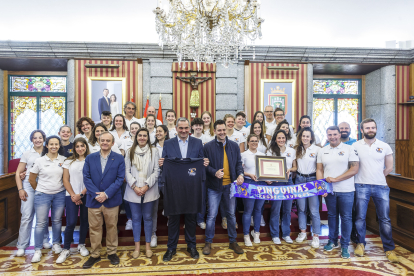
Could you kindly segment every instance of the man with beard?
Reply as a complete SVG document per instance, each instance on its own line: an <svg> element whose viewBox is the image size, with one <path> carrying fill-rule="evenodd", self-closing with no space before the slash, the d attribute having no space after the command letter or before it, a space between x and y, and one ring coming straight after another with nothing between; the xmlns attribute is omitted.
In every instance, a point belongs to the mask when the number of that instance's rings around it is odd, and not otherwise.
<svg viewBox="0 0 414 276"><path fill-rule="evenodd" d="M351 145L358 141L357 140L352 138L350 138L351 130L350 126L347 122L343 122L338 125L338 126L340 130L341 134L341 142L345 144Z"/></svg>
<svg viewBox="0 0 414 276"><path fill-rule="evenodd" d="M372 119L366 119L361 122L360 128L364 135L364 139L360 140L353 145L359 154L360 162L360 168L355 177L356 219L356 227L358 243L356 248L354 254L362 257L364 254L366 227L366 215L369 201L372 196L374 202L380 230L380 235L385 253L390 262L399 263L398 258L394 251L395 247L392 236L392 228L389 213L390 209L389 205L390 201L389 196L390 189L386 182L386 177L393 169L393 152L390 146L386 143L375 138L377 129L376 122Z"/></svg>

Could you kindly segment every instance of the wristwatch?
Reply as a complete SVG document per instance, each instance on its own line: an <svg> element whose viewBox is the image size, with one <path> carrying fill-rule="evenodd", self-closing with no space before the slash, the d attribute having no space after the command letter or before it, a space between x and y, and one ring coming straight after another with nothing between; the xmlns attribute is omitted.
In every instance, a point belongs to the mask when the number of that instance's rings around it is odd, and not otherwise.
<svg viewBox="0 0 414 276"><path fill-rule="evenodd" d="M84 196L84 194L82 193L80 193L80 197L83 198Z"/></svg>
<svg viewBox="0 0 414 276"><path fill-rule="evenodd" d="M243 173L238 176L240 177L241 175L244 179L244 174Z"/></svg>

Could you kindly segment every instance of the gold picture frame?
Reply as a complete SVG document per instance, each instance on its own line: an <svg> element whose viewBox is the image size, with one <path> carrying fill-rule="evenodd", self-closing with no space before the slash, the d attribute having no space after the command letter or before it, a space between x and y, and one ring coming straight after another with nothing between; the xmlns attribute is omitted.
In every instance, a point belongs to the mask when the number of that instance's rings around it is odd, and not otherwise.
<svg viewBox="0 0 414 276"><path fill-rule="evenodd" d="M272 95L286 95L286 98L291 97L290 105L289 106L288 113L290 112L291 116L290 120L288 119L287 119L290 124L295 128L296 120L295 122L296 115L296 111L295 107L296 101L295 102L296 92L296 80L294 79L281 79L277 80L271 79L262 79L261 81L260 92L260 107L264 110L266 104L265 103L265 84L268 83L287 83L291 84L292 89L286 93L281 92L277 91L273 94L272 92ZM285 116L287 115L286 113Z"/></svg>
<svg viewBox="0 0 414 276"><path fill-rule="evenodd" d="M287 181L289 177L286 172L287 172L286 157L266 156L260 156L256 155L256 176L258 181Z"/></svg>
<svg viewBox="0 0 414 276"><path fill-rule="evenodd" d="M119 110L119 114L122 114L124 104L127 102L126 91L126 77L87 77L87 105L88 109L87 111L88 117L92 118L92 120L96 122L100 122L101 120L100 116L96 117L99 112L96 112L97 106L92 106L97 100L97 96L98 98L102 97L101 84L98 92L96 89L94 86L94 82L121 82L121 89L122 89L121 93L118 91L112 91L112 93L120 94L122 99L120 102L117 98L117 102L120 103L118 108ZM109 91L109 95L111 95L111 91ZM112 114L113 118L116 114ZM105 87L107 86L102 86Z"/></svg>

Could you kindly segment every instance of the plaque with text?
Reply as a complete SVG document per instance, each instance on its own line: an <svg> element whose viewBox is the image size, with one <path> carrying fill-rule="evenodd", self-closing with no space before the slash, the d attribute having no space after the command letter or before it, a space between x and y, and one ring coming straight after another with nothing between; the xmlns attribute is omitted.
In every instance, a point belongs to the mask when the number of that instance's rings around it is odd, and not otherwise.
<svg viewBox="0 0 414 276"><path fill-rule="evenodd" d="M286 173L287 169L286 162L286 157L264 156L256 156L256 175L258 181L288 181L288 176Z"/></svg>

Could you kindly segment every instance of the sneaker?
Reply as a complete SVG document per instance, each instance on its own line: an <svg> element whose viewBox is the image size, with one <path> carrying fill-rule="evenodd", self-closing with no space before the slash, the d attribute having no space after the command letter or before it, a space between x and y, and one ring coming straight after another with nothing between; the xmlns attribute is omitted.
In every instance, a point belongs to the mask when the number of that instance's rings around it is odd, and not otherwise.
<svg viewBox="0 0 414 276"><path fill-rule="evenodd" d="M244 240L245 246L251 247L252 245L253 247L251 240L250 241L250 236L248 235L244 235Z"/></svg>
<svg viewBox="0 0 414 276"><path fill-rule="evenodd" d="M40 261L41 259L42 254L41 250L36 250L31 260L32 263L35 263Z"/></svg>
<svg viewBox="0 0 414 276"><path fill-rule="evenodd" d="M223 218L222 220L222 224L221 224L223 229L227 229L227 218Z"/></svg>
<svg viewBox="0 0 414 276"><path fill-rule="evenodd" d="M327 245L324 246L324 250L327 251L331 251L335 248L338 248L339 246L337 243L336 245L331 241L329 240Z"/></svg>
<svg viewBox="0 0 414 276"><path fill-rule="evenodd" d="M198 226L202 229L206 229L206 223L204 222L200 222L202 223L198 223Z"/></svg>
<svg viewBox="0 0 414 276"><path fill-rule="evenodd" d="M293 240L289 237L291 236L285 236L287 237L283 237L283 241L284 240L288 243L292 244L293 242Z"/></svg>
<svg viewBox="0 0 414 276"><path fill-rule="evenodd" d="M251 232L251 234L254 239L254 243L259 244L260 244L260 234L259 232L255 232L253 229Z"/></svg>
<svg viewBox="0 0 414 276"><path fill-rule="evenodd" d="M263 215L262 214L261 219L260 226L262 226L262 227L266 225Z"/></svg>
<svg viewBox="0 0 414 276"><path fill-rule="evenodd" d="M81 256L85 257L89 255L89 251L86 247L85 244L79 244L77 248L77 250L81 255Z"/></svg>
<svg viewBox="0 0 414 276"><path fill-rule="evenodd" d="M25 255L25 249L18 249L16 255L17 257L21 257Z"/></svg>
<svg viewBox="0 0 414 276"><path fill-rule="evenodd" d="M387 251L385 252L387 257L390 262L395 263L399 263L399 261L398 257L392 249L391 251Z"/></svg>
<svg viewBox="0 0 414 276"><path fill-rule="evenodd" d="M120 212L120 214L126 214L125 210L123 208Z"/></svg>
<svg viewBox="0 0 414 276"><path fill-rule="evenodd" d="M254 226L254 223L253 216L251 216L251 221L250 226Z"/></svg>
<svg viewBox="0 0 414 276"><path fill-rule="evenodd" d="M280 238L276 237L272 238L272 241L276 244L281 244L281 242Z"/></svg>
<svg viewBox="0 0 414 276"><path fill-rule="evenodd" d="M61 264L61 263L65 262L66 259L71 255L69 250L65 249L60 253L60 254L57 260L56 261L57 264Z"/></svg>
<svg viewBox="0 0 414 276"><path fill-rule="evenodd" d="M133 229L132 226L132 220L130 219L129 218L126 224L125 229L126 230L132 230Z"/></svg>
<svg viewBox="0 0 414 276"><path fill-rule="evenodd" d="M62 252L62 248L60 244L53 244L52 251L56 252L54 253L56 254L60 254Z"/></svg>
<svg viewBox="0 0 414 276"><path fill-rule="evenodd" d="M348 251L348 248L342 248L341 251L341 257L345 259L349 259L350 257L350 255Z"/></svg>
<svg viewBox="0 0 414 276"><path fill-rule="evenodd" d="M155 233L153 233L153 235L151 237L150 247L157 247L157 237Z"/></svg>
<svg viewBox="0 0 414 276"><path fill-rule="evenodd" d="M354 255L361 257L365 256L364 255L364 244L362 243L358 243L354 251Z"/></svg>
<svg viewBox="0 0 414 276"><path fill-rule="evenodd" d="M46 249L51 249L52 247L52 245L48 242L44 243L43 244L43 248Z"/></svg>
<svg viewBox="0 0 414 276"><path fill-rule="evenodd" d="M307 234L303 232L300 232L298 236L295 241L298 243L300 243L304 241L307 237Z"/></svg>
<svg viewBox="0 0 414 276"><path fill-rule="evenodd" d="M319 248L319 237L315 236L314 235L311 243L311 247L314 248Z"/></svg>

